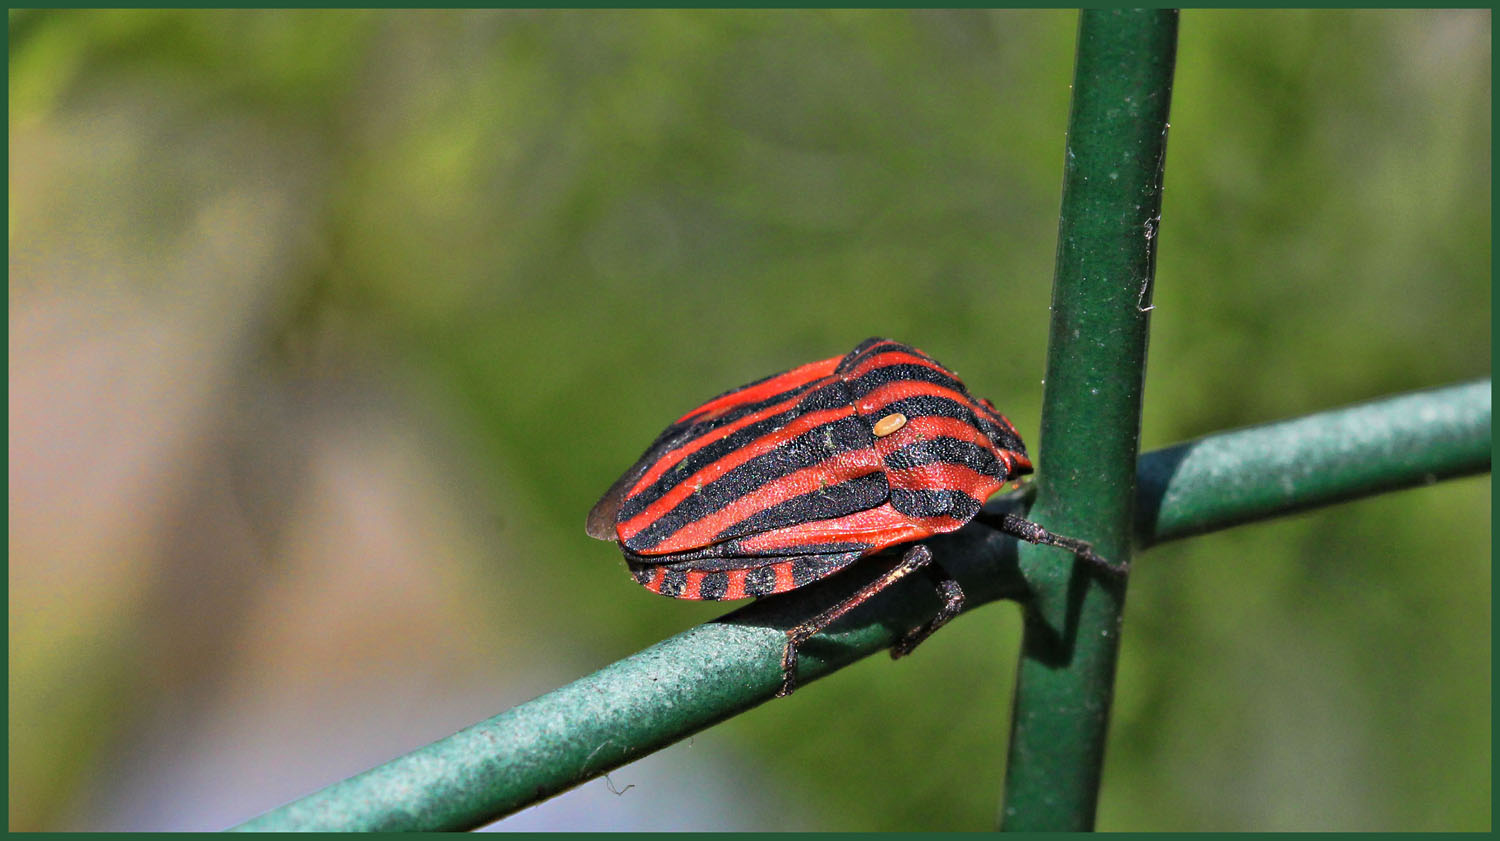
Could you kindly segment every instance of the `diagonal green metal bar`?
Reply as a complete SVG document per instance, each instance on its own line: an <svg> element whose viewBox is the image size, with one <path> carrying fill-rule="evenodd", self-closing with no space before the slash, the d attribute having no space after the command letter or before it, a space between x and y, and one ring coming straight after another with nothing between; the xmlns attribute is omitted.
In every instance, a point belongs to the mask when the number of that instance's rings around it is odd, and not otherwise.
<svg viewBox="0 0 1500 841"><path fill-rule="evenodd" d="M237 830L434 830L474 828L552 796L770 699L780 681L779 660L785 627L837 601L883 570L873 558L819 584L759 602L697 627L479 724L251 820ZM1444 479L1488 472L1491 462L1491 385L1489 379L1398 396L1292 420L1218 434L1143 455L1138 463L1137 543L1143 546L1318 506ZM899 632L929 617L939 604L930 586L915 578L892 587L804 646L799 671L805 683L889 646ZM929 543L971 597L970 609L996 599L1023 597L1013 541L977 523ZM991 503L996 510L1024 504L1014 496Z"/></svg>
<svg viewBox="0 0 1500 841"><path fill-rule="evenodd" d="M1150 306L1178 22L1176 10L1084 10L1080 16L1072 101L1065 157L1063 192L1038 458L1039 494L1030 516L1053 532L1090 541L1102 556L1117 564L1130 562L1137 457ZM1014 704L1001 826L1007 830L1088 830L1093 829L1124 605L1125 580L1106 575L1057 548L1027 545L1020 548L1020 566L1030 586Z"/></svg>
<svg viewBox="0 0 1500 841"><path fill-rule="evenodd" d="M1491 380L1416 392L1291 420L1213 435L1145 454L1137 467L1136 544L1142 547L1369 495L1430 484L1443 479L1472 474L1483 460L1483 470L1490 466L1478 430L1490 428Z"/></svg>

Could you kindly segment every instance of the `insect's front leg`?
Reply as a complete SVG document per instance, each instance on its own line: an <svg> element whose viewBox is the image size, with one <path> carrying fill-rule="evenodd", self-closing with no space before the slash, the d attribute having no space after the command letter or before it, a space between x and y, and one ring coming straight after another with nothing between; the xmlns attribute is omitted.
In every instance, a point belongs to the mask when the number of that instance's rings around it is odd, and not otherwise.
<svg viewBox="0 0 1500 841"><path fill-rule="evenodd" d="M1012 513L997 514L981 511L976 518L998 530L1034 544L1053 546L1068 550L1084 561L1103 568L1114 574L1122 575L1129 572L1129 565L1125 563L1115 564L1100 556L1087 541L1055 534L1038 524Z"/></svg>

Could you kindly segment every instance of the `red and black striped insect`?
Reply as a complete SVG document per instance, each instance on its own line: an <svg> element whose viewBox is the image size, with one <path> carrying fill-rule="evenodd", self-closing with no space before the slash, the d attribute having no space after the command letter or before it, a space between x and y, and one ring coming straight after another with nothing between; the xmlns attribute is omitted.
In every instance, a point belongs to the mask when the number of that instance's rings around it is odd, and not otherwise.
<svg viewBox="0 0 1500 841"><path fill-rule="evenodd" d="M870 338L846 355L807 364L727 392L693 410L668 427L589 512L587 534L618 543L635 579L651 591L683 600L727 600L781 593L831 575L864 555L958 529L977 516L996 528L1027 541L1066 548L1087 561L1118 571L1081 540L1058 536L1016 515L981 515L981 504L1012 478L1034 469L1015 427L987 400L973 398L956 375L920 350L890 340ZM926 567L944 601L934 619L904 635L892 648L892 657L903 656L962 610L964 595L957 582L934 562L929 548L919 544L909 549L896 567L838 605L788 630L780 697L796 689L796 647L872 596L913 571Z"/></svg>

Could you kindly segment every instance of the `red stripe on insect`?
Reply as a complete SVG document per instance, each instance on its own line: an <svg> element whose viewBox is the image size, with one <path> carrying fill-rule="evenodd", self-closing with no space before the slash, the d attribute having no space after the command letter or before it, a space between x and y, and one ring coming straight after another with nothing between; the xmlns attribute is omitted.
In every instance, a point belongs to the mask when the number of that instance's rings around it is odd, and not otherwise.
<svg viewBox="0 0 1500 841"><path fill-rule="evenodd" d="M877 415L889 404L912 397L931 396L949 399L964 405L972 405L970 398L960 392L932 383L920 380L898 380L879 387L873 390L859 401L859 409L862 415Z"/></svg>
<svg viewBox="0 0 1500 841"><path fill-rule="evenodd" d="M910 419L901 430L878 441L876 446L884 453L893 452L915 439L923 437L930 438L945 437L968 442L989 450L994 445L982 431L969 423L958 419L934 415L922 415Z"/></svg>
<svg viewBox="0 0 1500 841"><path fill-rule="evenodd" d="M695 600L701 599L700 590L702 581L708 573L703 571L695 570L690 570L685 573L684 587L682 591L677 597L682 599Z"/></svg>
<svg viewBox="0 0 1500 841"><path fill-rule="evenodd" d="M831 542L856 542L865 546L864 554L872 554L894 544L916 540L960 528L965 522L952 517L912 518L897 511L887 502L879 506L840 517L804 523L741 539L739 545L746 551L764 552L785 549L791 552L804 546L824 544Z"/></svg>
<svg viewBox="0 0 1500 841"><path fill-rule="evenodd" d="M745 582L749 569L734 569L726 572L727 584L723 600L734 600L746 597Z"/></svg>
<svg viewBox="0 0 1500 841"><path fill-rule="evenodd" d="M832 374L842 357L841 356L806 364L770 378L762 382L727 393L700 406L678 419L678 423L694 418L700 420L710 419L734 407L762 400L812 381Z"/></svg>
<svg viewBox="0 0 1500 841"><path fill-rule="evenodd" d="M636 551L643 555L659 555L685 551L710 544L725 530L748 517L791 498L880 471L882 463L873 448L845 451L825 461L783 476L735 499L716 511L683 527L651 548ZM623 540L629 537L623 524L619 529Z"/></svg>
<svg viewBox="0 0 1500 841"><path fill-rule="evenodd" d="M887 470L891 487L917 490L935 488L945 488L963 492L981 503L1003 486L1004 482L992 476L978 473L967 467L956 464L939 462L908 468Z"/></svg>
<svg viewBox="0 0 1500 841"><path fill-rule="evenodd" d="M755 423L795 407L802 396L800 394L737 419L733 422L706 432L690 440L676 449L660 454L650 468L625 495L625 499L632 497L648 488L667 472L689 456L707 446Z"/></svg>
<svg viewBox="0 0 1500 841"><path fill-rule="evenodd" d="M794 588L794 578L792 569L794 561L788 561L772 565L775 577L775 583L771 592L777 594Z"/></svg>
<svg viewBox="0 0 1500 841"><path fill-rule="evenodd" d="M772 450L786 442L820 426L853 415L854 407L841 407L807 414L777 431L770 433L735 450L680 481L668 492L628 520L617 525L620 539L629 540L677 506L681 501L704 486L720 478L730 470Z"/></svg>
<svg viewBox="0 0 1500 841"><path fill-rule="evenodd" d="M643 585L651 591L659 594L664 583L667 571L664 566L658 566L655 570L650 580Z"/></svg>
<svg viewBox="0 0 1500 841"><path fill-rule="evenodd" d="M865 375L874 369L903 364L918 365L932 369L946 376L953 376L952 372L939 365L929 358L911 353L910 351L892 346L891 350L877 352L867 357L851 370L845 373L845 377L850 379Z"/></svg>

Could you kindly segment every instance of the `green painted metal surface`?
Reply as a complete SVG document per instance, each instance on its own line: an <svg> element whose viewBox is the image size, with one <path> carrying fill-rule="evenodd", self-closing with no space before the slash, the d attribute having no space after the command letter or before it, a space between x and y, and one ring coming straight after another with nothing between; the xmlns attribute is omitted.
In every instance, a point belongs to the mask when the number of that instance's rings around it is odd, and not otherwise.
<svg viewBox="0 0 1500 841"><path fill-rule="evenodd" d="M1149 315L1177 29L1176 11L1100 10L1081 13L1069 129L1038 462L1039 494L1031 517L1054 532L1089 540L1100 554L1116 564L1130 561L1138 441ZM1001 824L1006 830L1089 830L1094 821L1123 609L1124 580L1101 574L1055 548L1022 546L1019 565L1031 587L1016 692Z"/></svg>
<svg viewBox="0 0 1500 841"><path fill-rule="evenodd" d="M250 821L240 830L438 830L479 826L586 781L767 700L778 684L782 629L846 595L881 571L881 564L868 562L816 585L753 604L685 632L514 709ZM1485 380L1390 398L1277 423L1218 434L1141 456L1138 469L1137 542L1147 545L1316 506L1437 480L1487 472L1491 462L1491 383ZM894 586L804 646L800 672L806 683L890 645L898 631L928 617L939 603L929 584L916 577ZM998 599L1024 597L1014 542L977 523L929 544L971 597L968 610ZM1290 474L1263 469L1270 457L1276 465L1299 465ZM993 501L992 511L1020 505L1019 499ZM1308 477L1334 462L1351 467Z"/></svg>
<svg viewBox="0 0 1500 841"><path fill-rule="evenodd" d="M896 562L892 557L873 559L821 583L755 603L673 637L570 684L432 744L241 825L238 830L450 830L476 827L577 785L770 699L781 682L780 659L787 627L838 602ZM800 692L820 676L889 646L901 633L931 617L940 603L927 577L917 575L890 587L799 649ZM1022 593L1012 541L989 529L967 529L930 544L976 605Z"/></svg>
<svg viewBox="0 0 1500 841"><path fill-rule="evenodd" d="M1213 435L1144 455L1138 466L1137 543L1140 547L1357 497L1428 484L1447 478L1473 473L1480 462L1488 469L1491 443L1488 436L1491 387L1489 379L1388 398L1303 418Z"/></svg>

